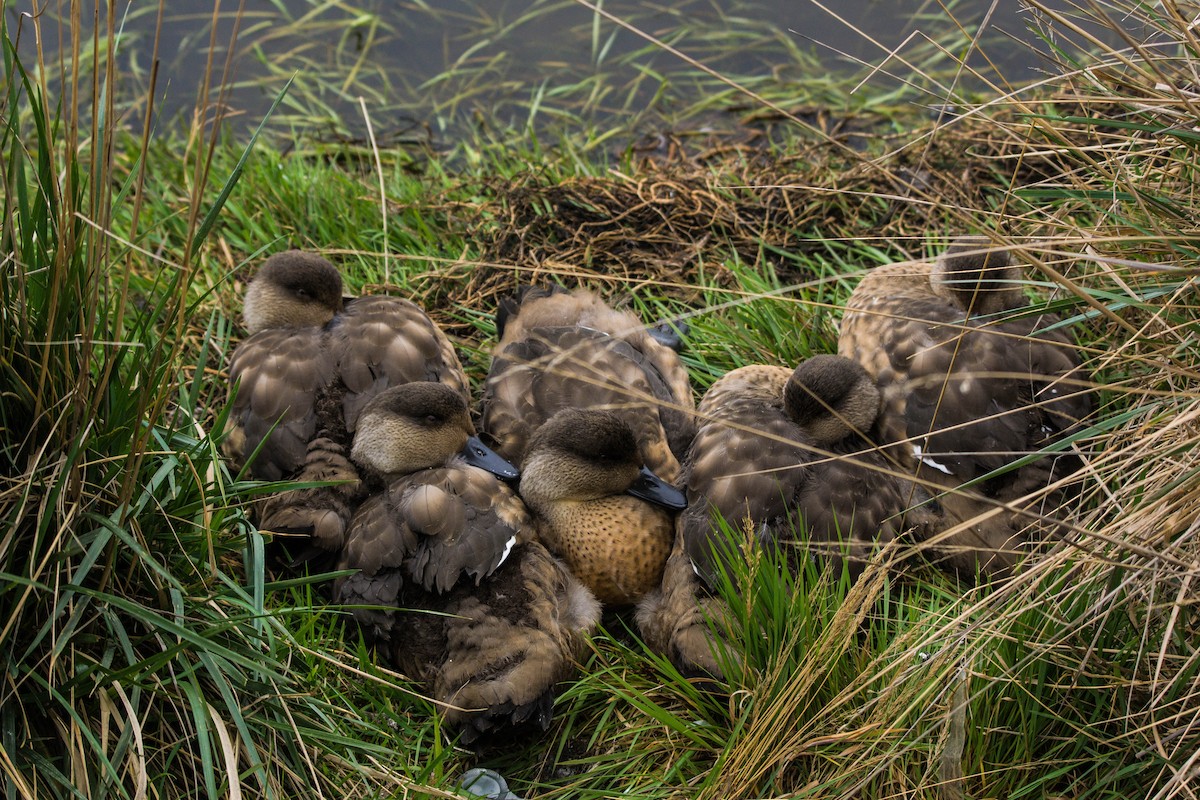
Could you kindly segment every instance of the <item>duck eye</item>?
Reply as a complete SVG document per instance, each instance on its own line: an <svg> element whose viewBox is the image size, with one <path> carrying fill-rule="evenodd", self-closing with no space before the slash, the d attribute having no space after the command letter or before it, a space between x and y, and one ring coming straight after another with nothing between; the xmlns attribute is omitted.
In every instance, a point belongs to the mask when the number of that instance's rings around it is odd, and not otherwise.
<svg viewBox="0 0 1200 800"><path fill-rule="evenodd" d="M424 419L425 424L431 426L438 424L440 422L440 418L434 414L427 414Z"/></svg>
<svg viewBox="0 0 1200 800"><path fill-rule="evenodd" d="M296 296L301 300L306 301L310 299L310 295L308 291L302 288L295 289Z"/></svg>

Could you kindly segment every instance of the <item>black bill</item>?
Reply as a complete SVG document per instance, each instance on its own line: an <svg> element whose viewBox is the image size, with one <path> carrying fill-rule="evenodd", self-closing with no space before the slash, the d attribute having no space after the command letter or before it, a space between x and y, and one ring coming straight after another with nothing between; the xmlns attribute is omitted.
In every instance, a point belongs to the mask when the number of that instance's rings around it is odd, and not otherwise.
<svg viewBox="0 0 1200 800"><path fill-rule="evenodd" d="M460 453L468 464L484 470L506 481L516 480L519 476L519 471L511 463L489 448L477 437L473 436L468 438L466 445Z"/></svg>
<svg viewBox="0 0 1200 800"><path fill-rule="evenodd" d="M687 506L686 497L682 491L666 483L647 468L643 466L639 476L627 490L627 494L631 495L674 511L684 510Z"/></svg>

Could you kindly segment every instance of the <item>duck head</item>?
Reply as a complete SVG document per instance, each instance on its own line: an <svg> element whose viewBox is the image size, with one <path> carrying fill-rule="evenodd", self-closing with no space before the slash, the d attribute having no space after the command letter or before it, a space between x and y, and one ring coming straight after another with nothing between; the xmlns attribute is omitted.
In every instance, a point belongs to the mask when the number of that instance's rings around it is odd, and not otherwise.
<svg viewBox="0 0 1200 800"><path fill-rule="evenodd" d="M318 255L297 250L290 250L270 257L263 263L248 287L244 303L243 316L246 327L252 335L264 329L296 327L324 326L343 308L342 280L338 271L330 262Z"/></svg>
<svg viewBox="0 0 1200 800"><path fill-rule="evenodd" d="M680 510L687 506L684 494L661 480L644 466L634 435L627 424L616 414L604 410L569 408L558 412L540 427L531 439L523 467L520 488L522 495L533 504L567 501L589 501L615 495L628 494L671 510Z"/></svg>
<svg viewBox="0 0 1200 800"><path fill-rule="evenodd" d="M414 382L386 389L367 404L360 415L351 453L353 460L385 477L405 475L444 464L458 454L469 464L485 470L505 480L515 480L519 474L512 465L484 445L477 436L463 397L445 384L430 382Z"/></svg>
<svg viewBox="0 0 1200 800"><path fill-rule="evenodd" d="M858 363L842 356L823 354L812 357L800 364L789 378L784 389L784 407L787 414L820 444L829 445L853 433L864 433L872 427L879 413L881 405L881 394L875 383Z"/></svg>
<svg viewBox="0 0 1200 800"><path fill-rule="evenodd" d="M984 236L965 236L954 240L936 260L930 275L931 286L936 294L951 301L969 315L986 315L1022 306L1022 295L1019 283L1021 276L1019 267L1013 263L1008 251L991 250L992 242Z"/></svg>

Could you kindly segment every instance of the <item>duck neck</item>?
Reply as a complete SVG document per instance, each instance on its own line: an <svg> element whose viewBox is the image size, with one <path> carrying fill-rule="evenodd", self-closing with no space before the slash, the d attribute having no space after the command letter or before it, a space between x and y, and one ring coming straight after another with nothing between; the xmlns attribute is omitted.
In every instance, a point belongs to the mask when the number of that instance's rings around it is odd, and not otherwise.
<svg viewBox="0 0 1200 800"><path fill-rule="evenodd" d="M550 548L562 553L578 531L582 520L592 513L603 513L603 508L616 501L614 497L580 488L587 485L585 479L559 460L551 457L534 456L526 461L521 470L520 494L536 518L539 535Z"/></svg>
<svg viewBox="0 0 1200 800"><path fill-rule="evenodd" d="M521 468L521 477L519 487L520 495L532 511L540 517L548 517L553 515L555 510L565 501L562 491L556 491L554 487L559 486L564 477L549 459L533 456Z"/></svg>

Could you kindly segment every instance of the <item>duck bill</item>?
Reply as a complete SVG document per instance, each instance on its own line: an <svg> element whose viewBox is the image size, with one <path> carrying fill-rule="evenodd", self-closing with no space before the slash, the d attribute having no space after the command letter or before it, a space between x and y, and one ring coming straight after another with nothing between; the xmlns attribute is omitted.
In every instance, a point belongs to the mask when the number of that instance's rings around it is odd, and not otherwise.
<svg viewBox="0 0 1200 800"><path fill-rule="evenodd" d="M470 436L460 454L468 464L486 471L505 481L513 481L519 477L519 471L512 464L497 453L489 448L476 436Z"/></svg>
<svg viewBox="0 0 1200 800"><path fill-rule="evenodd" d="M682 491L666 483L647 468L642 466L639 476L627 490L627 494L674 511L680 511L687 507L686 497Z"/></svg>

